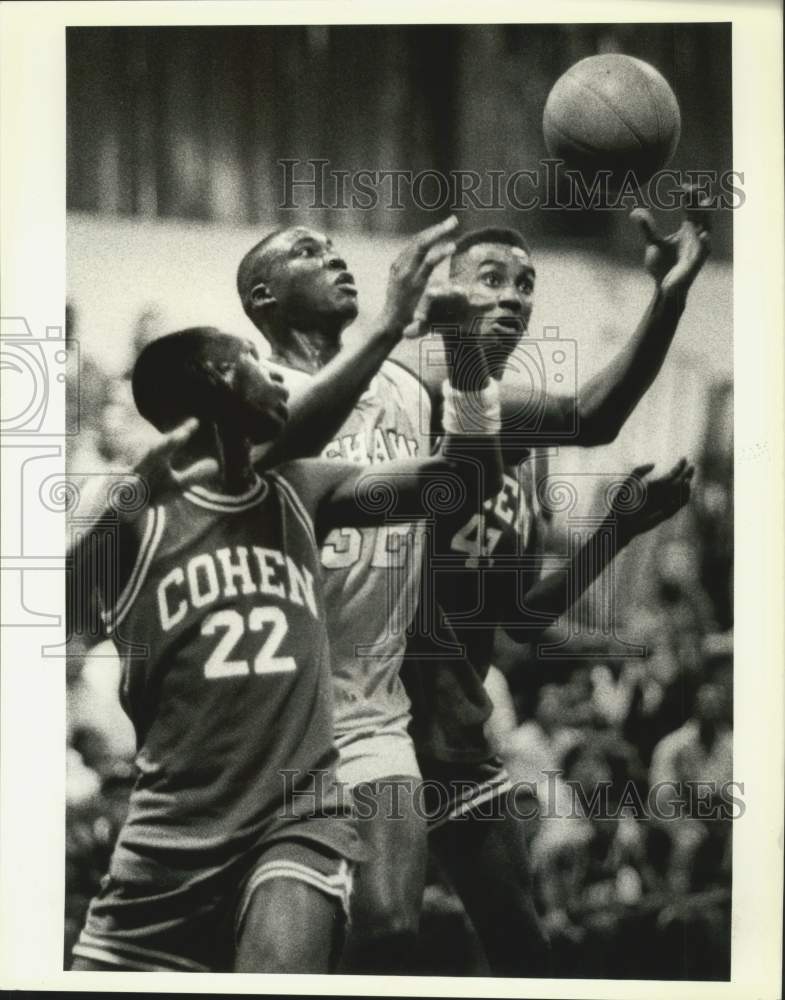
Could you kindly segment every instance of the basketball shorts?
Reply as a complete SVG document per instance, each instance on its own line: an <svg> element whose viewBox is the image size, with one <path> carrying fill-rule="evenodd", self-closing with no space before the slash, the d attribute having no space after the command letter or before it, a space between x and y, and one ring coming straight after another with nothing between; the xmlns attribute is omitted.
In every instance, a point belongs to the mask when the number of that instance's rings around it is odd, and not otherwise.
<svg viewBox="0 0 785 1000"><path fill-rule="evenodd" d="M448 822L475 817L487 819L500 818L504 815L506 797L512 788L509 775L499 756L492 756L480 762L446 762L420 757L419 764L423 778L422 787L422 803L428 822L429 831L436 830Z"/></svg>
<svg viewBox="0 0 785 1000"><path fill-rule="evenodd" d="M274 878L285 878L303 882L340 902L344 919L348 920L352 878L352 863L323 844L310 840L293 838L264 844L248 859L238 860L223 868L189 873L188 879L177 879L170 871L151 872L149 881L124 882L107 874L98 895L91 902L84 928L73 951L75 955L127 970L199 972L232 971L237 944L252 897Z"/></svg>
<svg viewBox="0 0 785 1000"><path fill-rule="evenodd" d="M336 742L340 755L337 770L338 782L351 788L363 783L375 782L390 777L405 777L419 780L420 772L412 740L408 731L409 719L406 715L378 729L352 732L336 735Z"/></svg>

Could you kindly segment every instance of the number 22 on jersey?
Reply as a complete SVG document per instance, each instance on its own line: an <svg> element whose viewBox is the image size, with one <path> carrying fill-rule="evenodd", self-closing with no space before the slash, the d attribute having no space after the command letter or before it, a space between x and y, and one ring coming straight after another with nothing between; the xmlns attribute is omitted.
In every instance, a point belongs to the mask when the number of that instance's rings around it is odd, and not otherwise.
<svg viewBox="0 0 785 1000"><path fill-rule="evenodd" d="M250 674L252 668L255 675L289 673L296 671L295 657L276 655L288 631L288 622L282 609L273 605L253 608L246 617L238 611L230 608L221 609L210 614L202 623L201 632L203 636L220 635L220 639L204 666L204 677L210 679L243 676ZM260 645L251 665L246 659L233 659L232 654L247 632L260 634Z"/></svg>

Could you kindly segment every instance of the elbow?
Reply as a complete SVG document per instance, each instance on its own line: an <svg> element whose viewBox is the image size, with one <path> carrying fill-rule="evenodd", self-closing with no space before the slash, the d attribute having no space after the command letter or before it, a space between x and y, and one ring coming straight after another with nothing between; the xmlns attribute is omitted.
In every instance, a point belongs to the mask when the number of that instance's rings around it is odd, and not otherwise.
<svg viewBox="0 0 785 1000"><path fill-rule="evenodd" d="M593 447L611 444L616 440L624 422L615 419L590 417L579 417L577 444L584 447Z"/></svg>

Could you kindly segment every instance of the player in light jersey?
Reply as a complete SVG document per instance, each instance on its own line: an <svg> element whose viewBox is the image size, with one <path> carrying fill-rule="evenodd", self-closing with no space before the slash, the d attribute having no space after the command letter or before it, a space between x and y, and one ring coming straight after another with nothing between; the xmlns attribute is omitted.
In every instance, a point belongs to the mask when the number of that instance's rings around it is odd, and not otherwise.
<svg viewBox="0 0 785 1000"><path fill-rule="evenodd" d="M352 354L352 364L341 367L341 334L356 316L356 288L344 262L326 236L303 226L273 233L249 251L238 269L238 291L247 315L272 345L273 358L285 368L315 373L320 382L321 404L331 416L321 421L317 404L309 426L303 425L302 454L317 453L336 439L332 417L338 408L351 405L407 328L424 334L439 314L462 325L484 312L485 306L456 297L453 289L431 289L421 300L412 325L406 310L385 310L376 335ZM705 244L689 226L664 240L658 236L648 215L640 214L647 241L647 253L656 268L667 262L668 293L659 286L633 338L613 361L569 398L542 394L535 431L540 441L591 446L612 440L657 373L665 357L684 305L682 295L705 256ZM363 835L374 852L371 861L360 867L353 904L359 929L349 961L356 970L403 972L418 922L425 864L423 818L399 796L395 822L386 822L383 807L384 790L377 783L376 804L362 824ZM354 716L359 725L354 738L347 732L342 763L348 780L380 783L383 779L419 777L419 771L412 748L399 728L380 727L375 734L362 727L362 715ZM521 431L531 437L532 425L520 423L527 403L517 386L501 406L509 460L516 462L529 451L522 445ZM437 263L433 238L448 236L452 229L435 227L414 244L393 267L393 278L407 272L420 277ZM363 647L364 606L351 621L344 614L346 605L328 603L328 616L346 624L338 631ZM519 339L523 328L518 319L503 331L498 345L503 361L510 355L510 342ZM532 287L516 291L526 302L520 313L528 323L533 285L531 269L524 283ZM361 663L356 655L346 668L361 674L374 663L371 657ZM388 576L381 587L386 597L397 578ZM432 393L437 427L440 397ZM427 414L429 404L421 398L416 410ZM372 580L364 593L368 600L374 592ZM365 451L372 456L374 443L368 440ZM382 660L385 677L394 676ZM334 289L344 288L343 301ZM452 295L451 309L443 310Z"/></svg>
<svg viewBox="0 0 785 1000"><path fill-rule="evenodd" d="M341 527L333 530L323 542L321 557L324 575L336 705L336 737L341 753L340 779L353 786L368 779L364 761L370 739L392 774L411 774L411 745L407 734L409 703L398 674L407 639L405 634L414 616L419 597L422 533L421 525L398 521L374 528ZM360 466L372 466L401 458L427 456L431 451L429 406L416 377L395 362L385 361L334 439L320 453L326 459L354 462ZM294 393L306 392L311 376L271 362L270 370L281 374L284 384Z"/></svg>
<svg viewBox="0 0 785 1000"><path fill-rule="evenodd" d="M74 551L75 572L92 572L103 598L108 632L122 627L127 651L133 644L142 656L125 658L122 699L138 735L137 779L108 873L74 950L76 970L271 971L327 971L333 959L350 888L349 862L363 856L348 802L336 782L329 655L317 542L337 524L378 524L393 510L406 519L429 514L431 489L461 482L470 505L481 495L473 444L457 434L438 457L387 463L371 473L352 464L312 460L286 463L273 470L268 462L252 463L251 443L276 438L286 421L286 389L259 365L253 345L210 328L193 328L151 343L141 354L134 371L134 396L140 412L164 433L190 415L203 421L189 445L192 459L213 455L217 474L187 487L153 463L152 500L121 518L107 510ZM498 456L484 447L480 461L489 483L498 482ZM111 542L119 543L119 562L112 562ZM473 398L467 381L455 386Z"/></svg>
<svg viewBox="0 0 785 1000"><path fill-rule="evenodd" d="M408 730L409 702L398 675L408 628L417 605L420 570L419 526L400 520L375 530L339 529L326 538L322 553L336 698L336 733L340 751L339 778L357 790L362 785L365 809L360 818L361 833L372 854L358 869L353 900L353 924L346 964L352 971L389 972L403 969L419 917L426 863L426 823L406 795L420 775ZM455 248L449 239L458 222L453 218L418 235L392 266L384 310L366 342L341 351L341 333L357 316L357 291L346 264L325 235L302 226L272 233L249 251L238 268L237 286L245 311L272 346L271 369L281 375L295 400L310 392L310 428L304 419L299 452L371 466L396 455L425 455L431 452L429 399L409 371L385 359L409 325L434 267ZM402 779L399 819L390 823L387 779Z"/></svg>

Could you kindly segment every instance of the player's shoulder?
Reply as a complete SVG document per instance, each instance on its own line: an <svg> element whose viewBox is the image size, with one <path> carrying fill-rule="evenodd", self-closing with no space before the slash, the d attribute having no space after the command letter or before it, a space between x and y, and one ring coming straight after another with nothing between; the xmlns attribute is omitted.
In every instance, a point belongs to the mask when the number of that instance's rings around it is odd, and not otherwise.
<svg viewBox="0 0 785 1000"><path fill-rule="evenodd" d="M386 358L381 367L380 372L384 378L392 382L404 393L419 396L425 395L433 405L438 395L438 387L424 379L420 373L410 366L397 358Z"/></svg>
<svg viewBox="0 0 785 1000"><path fill-rule="evenodd" d="M286 502L300 514L304 514L309 522L311 531L314 527L321 502L349 472L355 472L357 467L349 463L318 458L303 458L284 463L265 473Z"/></svg>
<svg viewBox="0 0 785 1000"><path fill-rule="evenodd" d="M322 463L313 459L296 459L279 465L265 472L264 477L277 494L283 506L295 515L309 534L315 538L314 523L319 502L324 490L319 467Z"/></svg>
<svg viewBox="0 0 785 1000"><path fill-rule="evenodd" d="M440 432L441 424L442 402L440 385L433 381L428 381L418 372L396 358L387 358L380 370L381 377L388 380L387 384L392 388L402 410L410 416L415 415L420 427L424 430L433 448L433 443Z"/></svg>

